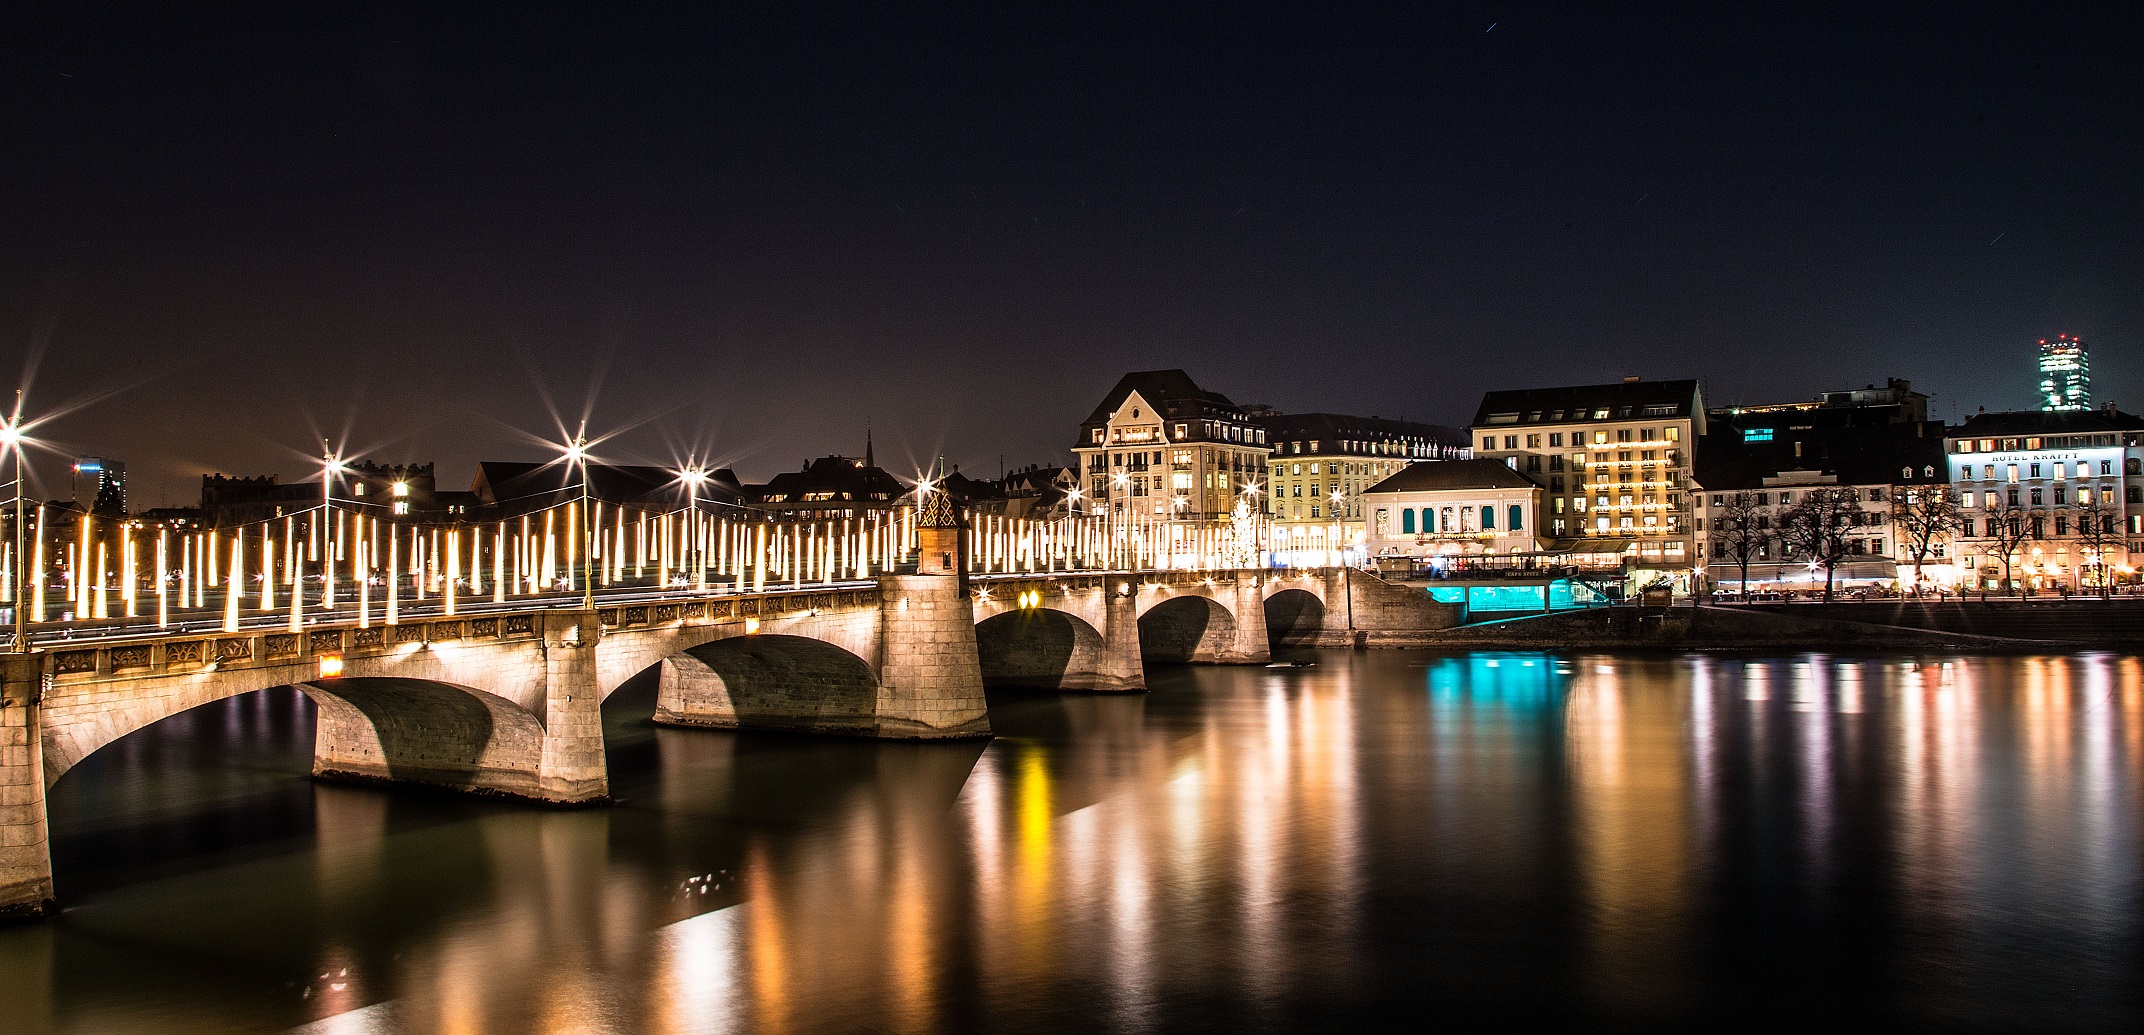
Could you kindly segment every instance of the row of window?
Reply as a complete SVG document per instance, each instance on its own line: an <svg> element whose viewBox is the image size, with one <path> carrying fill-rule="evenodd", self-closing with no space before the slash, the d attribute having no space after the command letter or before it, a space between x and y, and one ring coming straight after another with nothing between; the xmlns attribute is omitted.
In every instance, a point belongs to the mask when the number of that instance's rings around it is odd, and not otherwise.
<svg viewBox="0 0 2144 1035"><path fill-rule="evenodd" d="M1497 508L1493 505L1478 506L1403 508L1400 512L1400 534L1423 534L1492 532L1497 530ZM1524 532L1524 505L1513 504L1507 507L1505 531L1511 533ZM1389 513L1381 508L1376 516L1378 534L1389 534Z"/></svg>
<svg viewBox="0 0 2144 1035"><path fill-rule="evenodd" d="M2052 466L2052 477L2059 480L2074 477L2079 479L2092 477L2090 461L2078 461L2073 464L2058 461L2045 465L2039 461L2023 465L2024 476L2030 479L2043 479L2043 466ZM2003 465L1989 464L1979 465L1983 475L1980 480L1991 481L1998 480L1998 471L2002 470L2008 482L2015 483L2021 481L2021 465L2016 462ZM2130 475L2144 475L2144 458L2129 457L2124 464L2125 472ZM2103 459L2098 462L2098 476L2107 477L2114 475L2112 459ZM1964 464L1959 467L1959 481L1974 480L1974 464Z"/></svg>
<svg viewBox="0 0 2144 1035"><path fill-rule="evenodd" d="M1663 428L1613 429L1613 441L1619 443L1665 441L1675 442L1680 440L1680 426L1670 426ZM1502 449L1513 450L1521 448L1522 437L1527 449L1543 448L1543 434L1501 435ZM1565 446L1566 435L1561 432L1546 433L1547 448L1561 448ZM1604 429L1591 431L1591 443L1595 445L1609 444L1611 432ZM1481 437L1481 450L1497 450L1499 435L1488 434ZM1570 432L1568 444L1573 447L1587 445L1586 432Z"/></svg>
<svg viewBox="0 0 2144 1035"><path fill-rule="evenodd" d="M2021 499L2028 498L2031 506L2045 506L2048 491L2036 486L2022 492L2014 487L2002 493L1992 490L1977 494L1970 491L1959 494L1962 508L1973 508L1977 500L1983 501L1986 508L1993 509L2001 505L2006 499L2009 506L2023 506ZM2088 506L2094 503L2112 505L2117 501L2113 488L2104 488L2096 493L2089 487L2080 487L2076 495L2076 505ZM2054 505L2069 505L2067 486L2057 485L2052 488L2052 501ZM2127 495L2129 503L2144 503L2144 486L2128 486Z"/></svg>
<svg viewBox="0 0 2144 1035"><path fill-rule="evenodd" d="M1680 414L1682 405L1673 403L1659 403L1637 407L1633 405L1607 406L1587 408L1581 407L1524 412L1523 419L1525 423L1622 419L1636 417L1672 417ZM1483 421L1487 424L1513 424L1522 422L1521 412L1490 413Z"/></svg>
<svg viewBox="0 0 2144 1035"><path fill-rule="evenodd" d="M2022 533L2029 539L2045 539L2048 523L2045 515L2010 515L2007 526L2014 537ZM2002 518L1992 517L1978 520L1968 517L1961 520L1961 534L1970 538L1978 535L1992 538L2002 536ZM2053 515L2053 527L2055 536L2069 536L2073 527L2068 515ZM2115 515L2103 515L2098 527L2101 534L2112 535L2118 533L2119 521ZM2078 535L2089 535L2093 527L2090 517L2079 517L2074 526ZM2137 526L2141 519L2132 519L2131 524Z"/></svg>
<svg viewBox="0 0 2144 1035"><path fill-rule="evenodd" d="M2090 434L2046 437L2015 437L1996 439L1960 439L1953 442L1953 452L1963 454L2053 448L2072 448L2119 445L2115 434Z"/></svg>

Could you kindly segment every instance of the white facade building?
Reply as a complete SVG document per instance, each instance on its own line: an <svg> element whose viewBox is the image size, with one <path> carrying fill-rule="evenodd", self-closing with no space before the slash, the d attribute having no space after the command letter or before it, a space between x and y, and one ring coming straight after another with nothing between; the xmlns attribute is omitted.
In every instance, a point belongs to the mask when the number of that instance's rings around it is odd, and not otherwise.
<svg viewBox="0 0 2144 1035"><path fill-rule="evenodd" d="M1541 550L1540 525L1544 489L1499 460L1468 459L1413 464L1362 492L1368 526L1364 549L1369 556L1456 557L1486 557L1536 554Z"/></svg>
<svg viewBox="0 0 2144 1035"><path fill-rule="evenodd" d="M2105 585L2134 584L2138 560L2144 560L2144 420L2109 407L2099 410L1980 413L1945 437L1951 482L1959 497L1962 520L1953 551L1967 573L1963 585L1998 592L2020 589L2090 591Z"/></svg>

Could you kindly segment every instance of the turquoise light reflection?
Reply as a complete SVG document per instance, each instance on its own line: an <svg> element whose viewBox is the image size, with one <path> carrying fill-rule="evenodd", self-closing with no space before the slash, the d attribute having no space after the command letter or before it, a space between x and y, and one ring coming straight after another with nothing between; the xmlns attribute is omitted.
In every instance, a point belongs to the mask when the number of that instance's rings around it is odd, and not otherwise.
<svg viewBox="0 0 2144 1035"><path fill-rule="evenodd" d="M1428 687L1433 704L1469 703L1498 705L1508 709L1541 709L1557 707L1565 694L1574 668L1568 660L1537 652L1494 652L1438 659L1427 670Z"/></svg>

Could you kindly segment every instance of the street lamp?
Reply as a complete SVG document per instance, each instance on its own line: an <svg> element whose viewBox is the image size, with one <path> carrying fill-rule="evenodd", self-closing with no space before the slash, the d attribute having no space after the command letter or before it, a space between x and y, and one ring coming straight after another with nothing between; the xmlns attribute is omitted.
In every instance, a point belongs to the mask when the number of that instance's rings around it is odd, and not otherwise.
<svg viewBox="0 0 2144 1035"><path fill-rule="evenodd" d="M707 473L696 465L679 472L679 478L688 488L688 533L686 553L688 562L694 566L693 586L704 589L705 581L704 561L699 555L698 502L698 490L708 477Z"/></svg>
<svg viewBox="0 0 2144 1035"><path fill-rule="evenodd" d="M23 462L24 440L21 427L20 392L15 415L0 419L0 451L13 452L14 516L14 536L11 586L13 630L12 647L16 653L28 653L26 599L24 575L26 562L25 545L25 491Z"/></svg>
<svg viewBox="0 0 2144 1035"><path fill-rule="evenodd" d="M564 448L564 458L569 468L576 466L580 467L580 506L585 534L583 545L583 610L594 610L592 573L589 555L593 546L594 529L590 508L589 459L584 425Z"/></svg>
<svg viewBox="0 0 2144 1035"><path fill-rule="evenodd" d="M323 510L320 520L322 591L321 603L324 608L332 608L334 601L335 542L332 509L332 487L335 476L347 469L341 456L333 452L328 441L323 438ZM159 571L158 578L160 587L165 574ZM295 592L302 592L302 585Z"/></svg>
<svg viewBox="0 0 2144 1035"><path fill-rule="evenodd" d="M1077 509L1083 495L1080 489L1073 487L1066 491L1066 507L1060 534L1064 541L1060 543L1060 549L1065 549L1067 568L1075 567L1077 563L1077 556L1069 544L1073 520L1077 513Z"/></svg>
<svg viewBox="0 0 2144 1035"><path fill-rule="evenodd" d="M1341 519L1342 506L1346 497L1343 491L1336 489L1329 495L1330 511L1333 527L1333 539L1338 566L1347 565L1345 554L1345 545L1342 541L1345 526Z"/></svg>

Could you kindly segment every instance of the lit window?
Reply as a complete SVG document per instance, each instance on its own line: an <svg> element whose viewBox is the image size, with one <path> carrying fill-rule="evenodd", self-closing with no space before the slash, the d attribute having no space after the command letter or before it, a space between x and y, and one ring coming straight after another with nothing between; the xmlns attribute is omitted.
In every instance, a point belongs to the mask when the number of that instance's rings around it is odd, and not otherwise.
<svg viewBox="0 0 2144 1035"><path fill-rule="evenodd" d="M403 482L395 482L392 487L392 495L399 498L406 497L410 494L407 483Z"/></svg>

